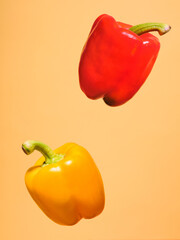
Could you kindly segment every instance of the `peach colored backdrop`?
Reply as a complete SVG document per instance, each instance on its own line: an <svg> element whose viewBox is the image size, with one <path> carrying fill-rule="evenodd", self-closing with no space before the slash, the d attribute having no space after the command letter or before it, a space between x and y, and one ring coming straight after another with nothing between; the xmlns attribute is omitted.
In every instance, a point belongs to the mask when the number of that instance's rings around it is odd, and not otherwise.
<svg viewBox="0 0 180 240"><path fill-rule="evenodd" d="M52 240L109 240L132 239L180 239L180 80L180 33L179 0L153 0L149 1L101 0L70 0L30 0L0 0L0 64L1 68L0 73L1 146L0 187L1 191L0 202L0 240L30 240L35 239ZM88 99L80 89L78 81L78 66L81 50L95 18L102 13L110 14L120 21L132 24L136 24L152 21L169 23L173 28L167 35L160 37L161 47L158 59L146 83L131 101L120 107L113 108L106 106L102 100L93 101ZM28 157L21 151L21 144L28 139L40 140L54 148L72 140L85 147L92 155L101 172L104 182L106 194L106 205L102 214L91 220L82 220L76 225L72 227L65 227L56 224L46 217L33 201L27 191L24 182L24 175L26 171L41 155L37 151Z"/></svg>

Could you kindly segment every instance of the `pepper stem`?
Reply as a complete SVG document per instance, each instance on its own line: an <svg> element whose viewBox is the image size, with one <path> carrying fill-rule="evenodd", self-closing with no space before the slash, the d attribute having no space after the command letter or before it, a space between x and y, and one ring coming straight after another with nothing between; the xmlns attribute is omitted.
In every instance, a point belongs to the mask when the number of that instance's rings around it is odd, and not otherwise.
<svg viewBox="0 0 180 240"><path fill-rule="evenodd" d="M158 31L159 34L162 35L168 32L169 30L170 32L171 27L169 25L162 23L146 23L142 24L136 25L130 28L129 30L130 30L138 35L139 35L149 32L154 31Z"/></svg>
<svg viewBox="0 0 180 240"><path fill-rule="evenodd" d="M22 148L24 152L28 155L32 153L35 150L37 150L42 153L45 158L45 162L44 162L43 166L48 164L55 163L61 160L64 156L65 155L60 154L56 154L50 147L43 143L38 141L28 140L29 141L25 141L22 145Z"/></svg>

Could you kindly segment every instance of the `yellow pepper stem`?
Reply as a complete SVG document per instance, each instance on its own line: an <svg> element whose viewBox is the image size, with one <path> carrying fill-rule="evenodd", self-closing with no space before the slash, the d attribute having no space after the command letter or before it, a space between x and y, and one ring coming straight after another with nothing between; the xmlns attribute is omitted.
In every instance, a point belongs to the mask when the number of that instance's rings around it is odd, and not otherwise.
<svg viewBox="0 0 180 240"><path fill-rule="evenodd" d="M45 159L45 161L43 165L41 166L44 166L50 164L55 163L63 159L64 157L64 155L60 154L56 154L50 147L43 143L38 141L28 140L29 141L25 141L22 145L22 148L24 152L28 155L32 153L35 149L36 150L40 151L43 155Z"/></svg>

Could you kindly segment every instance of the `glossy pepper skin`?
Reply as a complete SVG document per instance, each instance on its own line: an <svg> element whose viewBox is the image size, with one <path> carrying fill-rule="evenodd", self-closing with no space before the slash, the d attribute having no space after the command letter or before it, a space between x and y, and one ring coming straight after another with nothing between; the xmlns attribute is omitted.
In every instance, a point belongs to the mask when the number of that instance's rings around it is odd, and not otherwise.
<svg viewBox="0 0 180 240"><path fill-rule="evenodd" d="M159 39L149 33L145 33L139 36L134 32L130 30L131 25L115 21L115 19L107 14L103 14L96 19L93 25L82 52L79 65L79 79L81 88L88 98L93 99L103 98L106 104L113 106L118 106L123 104L133 97L145 81L152 69L157 57L160 47ZM166 25L168 29L166 32L170 30L170 26Z"/></svg>
<svg viewBox="0 0 180 240"><path fill-rule="evenodd" d="M86 149L74 143L67 143L55 150L50 157L44 154L40 149L42 143L33 141L29 140L24 143L22 147L26 154L30 153L35 149L39 150L46 156L40 158L35 164L35 165L28 170L25 175L25 182L28 190L31 196L41 209L50 219L59 224L64 225L75 225L82 217L87 219L92 218L100 214L104 207L105 199L103 183L100 173L91 156ZM34 142L37 144L34 149Z"/></svg>

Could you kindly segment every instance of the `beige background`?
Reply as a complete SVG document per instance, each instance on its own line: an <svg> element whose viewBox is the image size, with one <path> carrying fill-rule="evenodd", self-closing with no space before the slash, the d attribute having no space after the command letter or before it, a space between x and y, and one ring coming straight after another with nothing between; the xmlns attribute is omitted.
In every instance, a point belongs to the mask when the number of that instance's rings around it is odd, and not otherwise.
<svg viewBox="0 0 180 240"><path fill-rule="evenodd" d="M0 0L0 7L0 53L1 58L0 63L1 69L0 73L1 145L0 187L1 191L0 200L0 240L28 240L32 239L55 240L108 240L131 239L180 239L180 127L179 123L180 117L180 58L179 39L180 19L179 14L180 4L179 0L153 0L149 1L105 0L92 1L48 0ZM81 50L95 18L102 13L110 14L117 20L135 25L141 23L151 21L169 23L172 27L171 32L164 36L160 37L161 47L157 61L149 77L144 85L132 100L120 107L113 108L108 106L101 100L94 101L87 99L80 89L78 81L78 66ZM102 214L98 217L91 220L83 220L73 227L66 227L55 224L44 215L28 194L24 182L24 175L26 171L41 155L37 152L28 157L21 151L21 144L28 139L40 140L54 148L71 141L78 143L88 149L100 169L104 182L106 194L106 205Z"/></svg>

